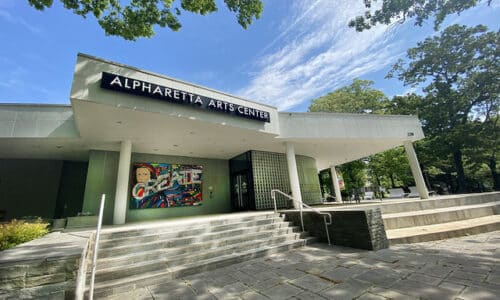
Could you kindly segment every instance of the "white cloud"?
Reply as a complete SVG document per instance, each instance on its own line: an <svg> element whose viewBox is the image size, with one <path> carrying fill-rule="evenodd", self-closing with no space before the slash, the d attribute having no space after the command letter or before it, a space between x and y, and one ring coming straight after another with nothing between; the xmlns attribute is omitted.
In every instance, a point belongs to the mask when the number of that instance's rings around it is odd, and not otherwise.
<svg viewBox="0 0 500 300"><path fill-rule="evenodd" d="M26 28L27 29L33 33L38 35L42 33L42 32L39 28L34 26L27 22L24 18L16 16L17 17L15 17L8 12L4 10L0 10L0 19L4 19L6 21L15 25L19 25Z"/></svg>
<svg viewBox="0 0 500 300"><path fill-rule="evenodd" d="M368 31L359 33L347 26L350 19L363 13L365 9L361 1L341 0L343 1L320 0L313 3L309 0L295 1L290 13L291 17L284 21L280 27L280 34L266 46L264 51L255 64L256 72L248 85L235 93L244 97L277 106L281 110L285 110L333 90L348 83L354 78L385 68L394 62L403 52L401 43L395 42L393 38L395 28L388 26L378 26Z"/></svg>

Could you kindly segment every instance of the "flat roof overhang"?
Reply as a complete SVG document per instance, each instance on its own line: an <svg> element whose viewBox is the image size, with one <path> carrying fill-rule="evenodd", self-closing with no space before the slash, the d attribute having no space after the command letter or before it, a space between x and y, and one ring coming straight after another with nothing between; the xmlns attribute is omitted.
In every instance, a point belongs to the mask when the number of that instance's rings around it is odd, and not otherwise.
<svg viewBox="0 0 500 300"><path fill-rule="evenodd" d="M334 165L338 165L388 150L402 145L406 141L413 142L424 138L424 134L417 116L387 115L363 114L333 113L290 113L280 112L280 135L276 140L288 141L294 143L296 153L314 157L317 163L318 169L324 169Z"/></svg>
<svg viewBox="0 0 500 300"><path fill-rule="evenodd" d="M280 135L270 133L259 129L258 121L248 120L249 124L256 122L255 130L227 125L225 121L232 116L220 115L217 122L208 122L186 114L182 115L149 112L106 104L73 99L73 108L77 127L83 140L92 141L93 149L100 150L119 151L121 140L131 140L134 152L178 156L199 157L221 159L229 159L248 150L255 150L285 153L285 142L294 143L296 155L315 157L319 169L325 168L358 159L402 145L407 140L413 141L423 138L423 133L417 118L413 116L384 116L345 114L279 113Z"/></svg>
<svg viewBox="0 0 500 300"><path fill-rule="evenodd" d="M279 113L279 135L262 129L258 121L248 120L237 120L246 123L245 128L233 126L234 122L226 122L231 116L214 113L211 123L197 118L196 115L180 114L176 111L171 114L142 111L137 109L87 101L73 100L73 106L27 105L1 105L3 130L0 134L0 158L87 160L89 150L119 151L121 140L132 140L134 152L164 155L228 159L249 150L255 150L285 153L285 142L294 143L296 154L315 157L319 169L327 168L332 165L337 165L387 150L402 145L406 140L415 141L424 137L417 118L413 116L387 116L343 114L291 113Z"/></svg>
<svg viewBox="0 0 500 300"><path fill-rule="evenodd" d="M119 151L121 141L129 139L132 143L132 151L142 153L224 159L229 159L243 152L254 148L269 151L280 151L278 143L274 142L276 134L267 133L260 129L262 126L260 121L250 120L243 120L254 130L231 126L226 123L227 118L236 118L213 112L221 117L211 122L203 121L192 115L174 112L170 114L149 112L127 107L109 105L88 101L72 99L76 125L82 139L92 141L96 150Z"/></svg>

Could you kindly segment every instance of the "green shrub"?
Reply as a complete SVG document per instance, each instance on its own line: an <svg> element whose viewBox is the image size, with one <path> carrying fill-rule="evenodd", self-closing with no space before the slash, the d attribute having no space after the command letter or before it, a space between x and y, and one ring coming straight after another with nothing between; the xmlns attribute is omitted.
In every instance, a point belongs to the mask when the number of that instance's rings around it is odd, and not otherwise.
<svg viewBox="0 0 500 300"><path fill-rule="evenodd" d="M17 245L22 243L27 242L40 237L48 233L48 223L44 223L41 218L39 218L33 222L28 222L14 219L8 223L4 224L0 224L0 251L11 248Z"/></svg>

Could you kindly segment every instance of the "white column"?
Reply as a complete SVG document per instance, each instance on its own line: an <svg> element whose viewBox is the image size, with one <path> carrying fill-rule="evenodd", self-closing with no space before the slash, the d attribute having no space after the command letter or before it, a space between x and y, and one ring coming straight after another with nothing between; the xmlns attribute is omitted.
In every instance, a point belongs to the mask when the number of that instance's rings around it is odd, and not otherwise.
<svg viewBox="0 0 500 300"><path fill-rule="evenodd" d="M417 156L415 152L411 141L405 141L404 144L405 150L410 166L412 174L416 184L416 187L421 199L428 199L429 197L428 192L418 160Z"/></svg>
<svg viewBox="0 0 500 300"><path fill-rule="evenodd" d="M295 155L294 145L290 142L286 142L286 153L288 168L289 177L292 195L296 201L302 202L300 187L299 179ZM300 206L298 203L294 202L294 208L298 209Z"/></svg>
<svg viewBox="0 0 500 300"><path fill-rule="evenodd" d="M338 178L335 166L331 166L330 168L332 179L334 191L336 199L336 202L342 202L342 198L340 188L338 181Z"/></svg>
<svg viewBox="0 0 500 300"><path fill-rule="evenodd" d="M125 223L127 206L128 194L128 189L130 174L130 169L132 144L130 140L126 140L121 142L118 170L116 188L115 198L114 205L113 224L117 225Z"/></svg>

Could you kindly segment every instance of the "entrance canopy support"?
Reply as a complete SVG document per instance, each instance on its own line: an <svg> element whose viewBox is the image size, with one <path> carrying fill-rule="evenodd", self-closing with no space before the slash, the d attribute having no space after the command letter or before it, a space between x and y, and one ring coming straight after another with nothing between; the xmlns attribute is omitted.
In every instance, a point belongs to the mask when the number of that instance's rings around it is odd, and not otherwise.
<svg viewBox="0 0 500 300"><path fill-rule="evenodd" d="M334 201L338 202L342 202L342 198L340 188L338 181L338 178L335 165L330 167L332 181L335 195L336 200Z"/></svg>
<svg viewBox="0 0 500 300"><path fill-rule="evenodd" d="M289 176L290 181L290 185L292 192L292 196L296 201L293 202L294 208L299 209L300 207L299 203L303 203L302 202L299 179L295 155L295 150L294 145L290 142L285 142L286 150L286 154Z"/></svg>
<svg viewBox="0 0 500 300"><path fill-rule="evenodd" d="M413 177L415 181L417 190L421 199L428 199L429 197L428 191L423 177L422 171L421 171L417 156L415 152L411 141L405 141L404 144L405 150L410 166Z"/></svg>
<svg viewBox="0 0 500 300"><path fill-rule="evenodd" d="M128 194L128 189L130 173L131 154L132 150L132 144L130 140L125 140L121 142L118 170L116 188L115 198L114 205L113 224L116 225L125 224L126 216Z"/></svg>

